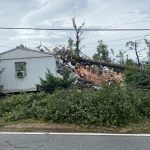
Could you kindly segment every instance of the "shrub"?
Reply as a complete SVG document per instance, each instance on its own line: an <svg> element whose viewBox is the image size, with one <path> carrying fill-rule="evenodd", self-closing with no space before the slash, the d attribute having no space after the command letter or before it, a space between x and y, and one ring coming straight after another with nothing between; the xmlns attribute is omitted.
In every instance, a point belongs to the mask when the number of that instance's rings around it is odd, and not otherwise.
<svg viewBox="0 0 150 150"><path fill-rule="evenodd" d="M55 77L51 74L49 70L48 71L46 74L46 75L45 79L40 78L42 79L40 79L41 83L40 84L40 88L41 90L49 93L53 93L56 89L65 89L69 88L72 84L72 80L70 79L69 78L67 74L65 74L67 75L63 77L63 79L56 77Z"/></svg>
<svg viewBox="0 0 150 150"><path fill-rule="evenodd" d="M101 90L89 93L76 89L72 89L55 91L53 94L40 93L36 94L23 94L6 98L0 101L0 117L6 120L12 121L24 119L33 119L40 120L49 121L57 123L70 123L74 124L92 126L90 125L99 126L124 126L131 122L139 121L141 119L148 119L150 116L150 91L145 91L133 89L123 88L116 86L105 86Z"/></svg>
<svg viewBox="0 0 150 150"><path fill-rule="evenodd" d="M125 73L125 81L129 86L133 86L139 88L143 88L150 89L150 67L148 66L144 68L146 69L142 71L132 70L127 70L123 73Z"/></svg>

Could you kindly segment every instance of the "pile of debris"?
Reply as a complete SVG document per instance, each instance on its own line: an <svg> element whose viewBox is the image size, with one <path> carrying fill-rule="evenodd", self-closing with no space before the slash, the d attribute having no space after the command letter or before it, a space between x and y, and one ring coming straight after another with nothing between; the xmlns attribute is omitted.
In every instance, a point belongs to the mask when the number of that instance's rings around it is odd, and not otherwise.
<svg viewBox="0 0 150 150"><path fill-rule="evenodd" d="M96 69L95 69L90 66L82 66L81 64L77 64L75 67L74 72L80 76L81 77L92 82L96 85L101 85L106 83L107 81L110 85L111 82L119 83L118 84L122 82L123 80L122 74L121 73L117 73L112 70L114 69L108 69L110 68L100 66L98 70L97 68L97 72Z"/></svg>
<svg viewBox="0 0 150 150"><path fill-rule="evenodd" d="M81 85L86 87L88 86L99 87L104 84L109 84L114 83L121 84L123 81L123 75L119 72L117 72L113 71L113 68L108 67L96 64L92 64L88 61L85 60L89 60L83 57L77 58L72 54L68 51L67 51L63 50L65 51L60 51L57 53L55 53L57 60L57 72L63 76L67 70L68 72L69 70L70 76L71 78L75 79L75 80L74 84ZM83 60L85 61L82 61Z"/></svg>

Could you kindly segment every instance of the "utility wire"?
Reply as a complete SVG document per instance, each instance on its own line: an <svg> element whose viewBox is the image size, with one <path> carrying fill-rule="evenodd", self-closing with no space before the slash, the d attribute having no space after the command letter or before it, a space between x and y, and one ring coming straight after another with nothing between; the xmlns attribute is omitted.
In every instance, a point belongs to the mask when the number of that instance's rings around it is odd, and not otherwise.
<svg viewBox="0 0 150 150"><path fill-rule="evenodd" d="M94 42L92 43L82 44L87 47L86 45L93 45L98 44L98 42ZM125 45L125 43L121 43L123 44L108 44L108 45L112 46L116 46ZM140 42L142 43L138 43L141 44L146 43L144 42ZM107 43L107 41L103 41L106 42Z"/></svg>
<svg viewBox="0 0 150 150"><path fill-rule="evenodd" d="M146 34L143 38L138 41L138 44L148 36L150 35L150 33L148 34Z"/></svg>
<svg viewBox="0 0 150 150"><path fill-rule="evenodd" d="M39 30L54 31L73 31L76 29L72 28L32 28L18 27L0 27L0 30ZM117 29L113 29L99 28L83 28L82 31L150 31L150 28L137 28L131 29L127 28Z"/></svg>
<svg viewBox="0 0 150 150"><path fill-rule="evenodd" d="M144 37L143 38L139 40L142 40L138 43L140 43L145 37L150 36L150 33L145 35L140 36L136 36L124 38L112 40L108 41L103 41L107 43L109 42L109 43L111 42L118 41L131 39L140 37ZM95 42L91 43L88 43L84 45L98 44ZM125 45L123 44L118 44L121 45ZM109 44L109 46L110 45L112 44ZM143 42L142 41L142 43L143 43Z"/></svg>
<svg viewBox="0 0 150 150"><path fill-rule="evenodd" d="M136 38L143 37L142 40L146 37L149 36L150 36L150 32L149 34L140 36L136 36L124 38L112 40L107 41L103 41L107 43L110 42L108 43L113 42L114 42L118 41L131 39ZM92 43L88 43L84 45L87 45L98 44L95 42ZM123 44L118 44L121 45L125 45ZM113 44L108 44L111 45ZM140 40L141 40L141 39L140 38ZM142 43L143 43L144 42L142 42Z"/></svg>
<svg viewBox="0 0 150 150"><path fill-rule="evenodd" d="M145 36L145 35L141 36L136 36L130 37L119 39L107 41L105 42L112 42L117 41L126 40L130 39L137 38Z"/></svg>

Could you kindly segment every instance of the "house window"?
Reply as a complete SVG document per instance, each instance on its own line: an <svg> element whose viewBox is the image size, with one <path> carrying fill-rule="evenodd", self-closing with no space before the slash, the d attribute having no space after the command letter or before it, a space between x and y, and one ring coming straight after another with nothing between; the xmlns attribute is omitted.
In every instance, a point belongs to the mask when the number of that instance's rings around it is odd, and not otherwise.
<svg viewBox="0 0 150 150"><path fill-rule="evenodd" d="M23 78L27 75L26 68L26 62L15 62L15 67L16 77L19 78Z"/></svg>

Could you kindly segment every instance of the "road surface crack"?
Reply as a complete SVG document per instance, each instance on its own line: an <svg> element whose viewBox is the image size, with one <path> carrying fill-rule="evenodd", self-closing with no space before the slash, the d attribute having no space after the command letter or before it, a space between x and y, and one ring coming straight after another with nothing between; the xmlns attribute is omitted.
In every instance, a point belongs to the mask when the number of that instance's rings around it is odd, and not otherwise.
<svg viewBox="0 0 150 150"><path fill-rule="evenodd" d="M10 141L6 141L4 142L10 146L10 147L15 148L31 148L29 147L16 146L16 145L9 142Z"/></svg>

